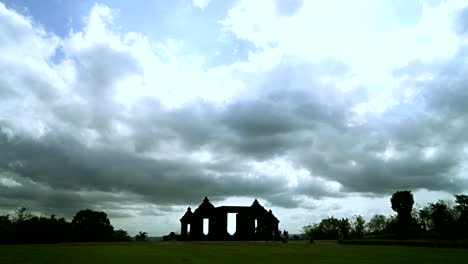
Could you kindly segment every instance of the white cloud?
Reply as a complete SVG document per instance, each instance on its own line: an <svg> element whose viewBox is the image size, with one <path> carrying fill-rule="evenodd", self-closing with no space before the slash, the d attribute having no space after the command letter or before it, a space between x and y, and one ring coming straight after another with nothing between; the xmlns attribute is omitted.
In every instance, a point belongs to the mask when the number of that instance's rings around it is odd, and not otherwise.
<svg viewBox="0 0 468 264"><path fill-rule="evenodd" d="M249 56L249 62L244 65L251 69L276 65L274 58L285 56L294 56L309 62L317 62L330 57L339 59L350 67L352 74L348 79L334 79L345 86L367 87L372 95L370 101L360 106L361 111L372 114L377 107L383 112L391 108L394 104L402 101L401 84L391 76L393 70L415 60L429 61L451 58L459 48L459 38L454 30L453 19L463 5L460 1L444 1L438 5L431 5L421 2L421 14L409 14L414 17L415 24L391 25L394 18L388 18L381 12L386 12L387 1L361 1L357 3L344 1L305 1L299 10L290 16L284 17L277 14L274 1L264 0L261 1L241 1L228 12L227 18L221 21L222 26L238 38L250 41L261 50ZM409 87L405 93L412 93ZM265 60L258 60L264 56Z"/></svg>
<svg viewBox="0 0 468 264"><path fill-rule="evenodd" d="M22 184L18 182L13 179L8 177L4 177L0 176L0 185L2 185L9 188L19 187L23 185Z"/></svg>
<svg viewBox="0 0 468 264"><path fill-rule="evenodd" d="M211 1L212 0L193 0L193 5L199 8L200 8L201 11L205 11L203 10L208 6Z"/></svg>
<svg viewBox="0 0 468 264"><path fill-rule="evenodd" d="M464 150L467 144L462 136L466 121L459 84L463 82L466 69L459 61L460 37L452 30L453 16L461 6L451 1L432 6L423 4L415 22L395 25L379 17L382 7L380 1L342 2L293 1L295 8L278 7L278 1L240 1L220 24L235 37L252 42L256 48L248 51L247 60L209 67L203 54L187 53L185 48L192 43L172 39L156 42L139 32L122 32L113 21L118 12L102 5L95 5L85 20L85 28L60 38L48 32L38 24L0 5L0 67L7 71L0 71L0 142L9 155L0 156L0 168L19 172L18 177L0 176L0 185L8 189L9 203L17 197L23 201L44 197L36 192L26 193L26 187L42 186L64 200L79 206L89 203L84 196L102 197L105 202L101 205L117 215L119 211L132 217L145 210L166 216L145 215L141 221L148 230L162 234L177 228L173 221L181 212L162 213L158 208L145 208L150 204L190 203L202 192L213 193L219 200L226 199L228 203L247 202L255 195L260 195L261 201L274 207L286 228L295 232L315 214L334 214L345 217L354 214L389 213L388 192L401 187L436 189L447 192L466 188L465 169L461 164L468 159ZM440 77L440 65L459 67L459 71ZM131 228L128 218L118 218L119 226ZM421 199L426 201L435 195L422 189ZM292 209L304 218L287 219ZM210 1L194 1L202 11ZM172 229L151 228L153 221ZM115 205L127 198L131 200L124 208ZM63 209L58 202L43 207ZM186 195L173 198L167 197L178 191ZM110 195L117 190L122 192L116 196ZM420 66L426 72L418 74ZM447 109L445 101L453 103ZM354 206L345 208L343 202ZM452 89L443 89L449 83Z"/></svg>

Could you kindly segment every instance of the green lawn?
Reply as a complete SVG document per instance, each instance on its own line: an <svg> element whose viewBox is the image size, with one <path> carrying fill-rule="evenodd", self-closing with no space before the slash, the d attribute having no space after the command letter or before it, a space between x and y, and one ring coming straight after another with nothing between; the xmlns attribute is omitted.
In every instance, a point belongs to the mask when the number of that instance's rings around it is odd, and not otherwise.
<svg viewBox="0 0 468 264"><path fill-rule="evenodd" d="M331 242L321 242L314 244L303 242L278 243L274 242L147 242L142 243L92 243L45 245L6 245L0 246L0 264L43 263L62 263L66 264L79 263L124 263L128 264L145 263L284 263L379 263L464 263L468 258L468 250L464 249L431 248L423 247L356 245L341 245Z"/></svg>

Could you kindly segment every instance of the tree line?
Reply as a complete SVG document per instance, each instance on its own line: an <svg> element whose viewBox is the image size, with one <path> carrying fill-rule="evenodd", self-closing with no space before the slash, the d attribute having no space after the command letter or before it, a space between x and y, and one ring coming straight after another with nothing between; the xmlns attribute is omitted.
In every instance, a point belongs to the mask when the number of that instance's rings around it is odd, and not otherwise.
<svg viewBox="0 0 468 264"><path fill-rule="evenodd" d="M302 228L303 234L303 238L307 238L311 240L318 239L354 239L369 238L392 239L447 239L452 240L468 238L468 195L454 195L455 199L455 204L442 200L433 203L429 203L420 208L414 208L414 199L411 191L406 190L394 192L390 200L391 207L396 213L396 215L387 216L379 214L375 215L367 222L362 216L358 215L351 219L330 217L323 219L318 223L306 225Z"/></svg>
<svg viewBox="0 0 468 264"><path fill-rule="evenodd" d="M303 237L311 240L330 239L359 239L363 238L400 239L457 239L468 238L468 195L455 195L455 204L441 200L431 203L419 208L414 208L414 199L411 191L397 191L391 196L390 205L397 214L388 216L377 214L367 221L360 214L351 219L330 217L323 219L318 223L308 225L303 227ZM31 213L25 208L20 208L10 215L0 215L0 244L39 243L127 241L143 241L147 239L147 232L139 232L133 239L126 231L121 229L115 230L108 218L106 213L87 209L77 212L70 222L63 218L58 218L54 215L48 216L37 216ZM291 237L291 239L298 239L298 237Z"/></svg>
<svg viewBox="0 0 468 264"><path fill-rule="evenodd" d="M62 218L58 218L54 215L48 216L37 216L28 211L26 208L20 208L10 215L0 215L0 244L40 243L79 242L97 242L120 241L130 241L132 240L127 231L121 229L115 230L108 218L106 213L87 209L78 211L70 222ZM146 240L147 236L146 232L141 232L133 238L138 241Z"/></svg>

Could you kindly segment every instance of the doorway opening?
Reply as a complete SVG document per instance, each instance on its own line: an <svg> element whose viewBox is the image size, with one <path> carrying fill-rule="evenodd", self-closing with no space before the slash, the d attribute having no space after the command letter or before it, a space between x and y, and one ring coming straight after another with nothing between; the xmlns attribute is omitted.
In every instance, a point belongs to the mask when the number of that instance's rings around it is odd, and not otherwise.
<svg viewBox="0 0 468 264"><path fill-rule="evenodd" d="M237 213L228 213L227 216L227 230L230 235L234 235L236 231L237 227Z"/></svg>
<svg viewBox="0 0 468 264"><path fill-rule="evenodd" d="M208 235L209 231L209 218L203 218L203 233L204 235Z"/></svg>

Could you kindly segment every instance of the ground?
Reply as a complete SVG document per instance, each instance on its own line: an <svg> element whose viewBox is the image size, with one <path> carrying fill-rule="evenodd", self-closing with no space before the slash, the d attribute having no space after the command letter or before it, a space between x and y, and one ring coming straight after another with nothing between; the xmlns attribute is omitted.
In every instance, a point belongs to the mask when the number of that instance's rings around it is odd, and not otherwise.
<svg viewBox="0 0 468 264"><path fill-rule="evenodd" d="M288 243L272 242L135 242L131 243L88 243L45 245L0 245L0 263L13 263L17 264L28 263L64 263L68 264L77 263L83 264L88 263L130 263L134 264L141 263L276 263L361 263L445 263L464 263L468 257L468 249L457 249L418 247L359 245L342 245L332 242L319 242L312 244L305 242L292 242Z"/></svg>

